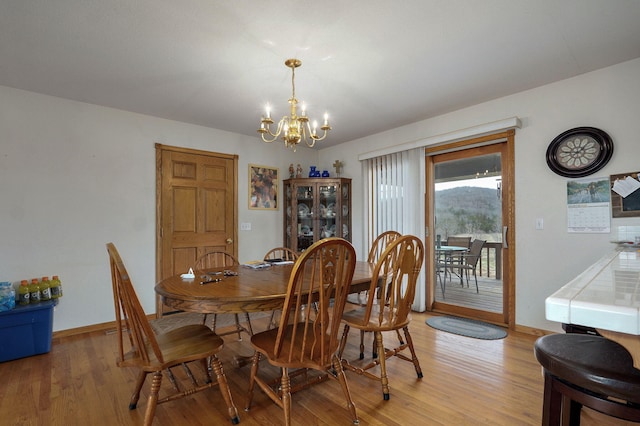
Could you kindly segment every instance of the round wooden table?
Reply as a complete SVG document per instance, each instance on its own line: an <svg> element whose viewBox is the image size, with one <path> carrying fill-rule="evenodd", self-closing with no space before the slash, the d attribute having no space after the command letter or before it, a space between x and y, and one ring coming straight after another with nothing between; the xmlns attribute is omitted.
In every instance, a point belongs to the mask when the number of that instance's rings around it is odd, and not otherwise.
<svg viewBox="0 0 640 426"><path fill-rule="evenodd" d="M168 306L179 310L206 314L215 313L235 313L271 311L282 308L286 296L289 279L293 265L275 265L262 269L254 269L244 266L236 266L225 268L216 268L205 271L195 271L195 279L185 279L178 275L162 280L155 286L156 293L161 296L163 303ZM364 261L357 261L351 287L351 292L355 293L369 289L374 265ZM225 270L237 272L237 276L210 275L211 273ZM200 283L212 278L223 278L217 282L211 282L201 285Z"/></svg>

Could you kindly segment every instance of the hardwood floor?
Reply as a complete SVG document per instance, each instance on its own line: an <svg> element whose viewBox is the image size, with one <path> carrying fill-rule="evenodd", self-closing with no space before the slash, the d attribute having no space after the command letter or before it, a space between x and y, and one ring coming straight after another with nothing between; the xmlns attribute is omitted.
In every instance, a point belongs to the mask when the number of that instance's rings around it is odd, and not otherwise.
<svg viewBox="0 0 640 426"><path fill-rule="evenodd" d="M415 313L410 328L424 375L423 380L417 380L412 364L393 357L387 362L391 391L390 401L383 401L379 382L347 372L350 388L362 425L540 425L543 384L540 369L532 350L535 336L512 332L506 339L487 341L468 338L435 330L424 323L429 314ZM145 383L137 410L129 411L128 406L135 379L134 371L115 366L116 337L113 333L96 331L82 335L54 338L51 353L0 364L0 423L4 425L141 425L150 383ZM244 412L249 367L235 368L232 364L233 354L251 355L249 343L231 335L224 338L227 343L221 357L242 425L282 425L282 411L260 391L256 390L251 411ZM293 424L318 425L352 424L338 382L331 380L293 395ZM178 425L231 424L217 387L207 391L158 406L154 425ZM628 423L613 420L584 409L582 425L622 425ZM353 331L344 355L350 359L357 358L359 336ZM254 330L264 330L267 318L260 318L254 322ZM268 364L263 364L260 371L273 371ZM367 337L367 351L371 346L371 336ZM169 381L165 379L162 386L169 386ZM393 334L384 339L396 339ZM183 375L178 368L175 375Z"/></svg>

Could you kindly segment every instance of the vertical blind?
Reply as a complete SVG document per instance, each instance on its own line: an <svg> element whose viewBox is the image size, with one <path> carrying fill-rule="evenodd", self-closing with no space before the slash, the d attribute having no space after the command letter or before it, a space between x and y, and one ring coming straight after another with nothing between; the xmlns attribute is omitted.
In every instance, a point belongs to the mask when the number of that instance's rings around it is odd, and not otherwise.
<svg viewBox="0 0 640 426"><path fill-rule="evenodd" d="M394 230L404 234L412 234L420 236L417 231L422 228L417 226L417 222L422 215L420 208L420 150L414 149L373 158L366 160L366 164L368 188L368 207L367 211L369 228L367 234L370 243L380 233L390 230Z"/></svg>
<svg viewBox="0 0 640 426"><path fill-rule="evenodd" d="M366 233L367 247L371 245L376 236L388 230L394 230L404 235L411 234L423 238L424 211L423 194L424 177L423 168L424 152L422 148L417 148L364 160L365 165L367 201L365 210L368 224ZM414 310L425 311L424 282L424 267L419 278L414 305Z"/></svg>

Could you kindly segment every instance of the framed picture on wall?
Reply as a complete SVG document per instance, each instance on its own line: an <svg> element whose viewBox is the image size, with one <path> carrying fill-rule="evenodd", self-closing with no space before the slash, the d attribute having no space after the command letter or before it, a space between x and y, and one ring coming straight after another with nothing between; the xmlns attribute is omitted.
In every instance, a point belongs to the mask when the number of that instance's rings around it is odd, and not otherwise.
<svg viewBox="0 0 640 426"><path fill-rule="evenodd" d="M278 193L279 169L274 167L251 164L249 164L249 209L270 210L278 210Z"/></svg>

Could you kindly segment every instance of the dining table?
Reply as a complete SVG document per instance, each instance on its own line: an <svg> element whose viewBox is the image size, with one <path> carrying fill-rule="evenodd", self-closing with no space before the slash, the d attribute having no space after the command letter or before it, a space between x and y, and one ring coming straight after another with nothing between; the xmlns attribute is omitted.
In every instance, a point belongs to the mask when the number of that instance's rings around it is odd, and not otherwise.
<svg viewBox="0 0 640 426"><path fill-rule="evenodd" d="M448 272L449 276L452 274L456 274L460 279L461 285L463 281L462 274L458 274L454 272L455 266L454 260L457 259L465 253L468 252L468 248L460 246L436 245L435 249L436 259L436 264L438 268L442 267L444 268L445 280Z"/></svg>
<svg viewBox="0 0 640 426"><path fill-rule="evenodd" d="M287 264L272 264L266 267L239 265L194 271L193 278L185 278L180 274L171 276L161 280L155 285L155 291L167 306L178 310L206 314L245 313L266 312L282 309L287 293L289 280L294 264ZM349 292L358 293L369 289L373 272L374 264L364 261L357 261ZM236 368L248 364L250 357L236 356L234 362Z"/></svg>
<svg viewBox="0 0 640 426"><path fill-rule="evenodd" d="M194 272L194 278L184 278L179 274L160 280L155 287L155 291L161 298L165 305L183 311L207 314L240 313L247 313L271 311L283 308L293 264L274 264L268 267L255 268L250 266L239 265L222 268L213 268ZM350 288L350 293L357 293L369 289L374 265L365 261L357 261Z"/></svg>

